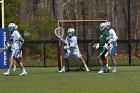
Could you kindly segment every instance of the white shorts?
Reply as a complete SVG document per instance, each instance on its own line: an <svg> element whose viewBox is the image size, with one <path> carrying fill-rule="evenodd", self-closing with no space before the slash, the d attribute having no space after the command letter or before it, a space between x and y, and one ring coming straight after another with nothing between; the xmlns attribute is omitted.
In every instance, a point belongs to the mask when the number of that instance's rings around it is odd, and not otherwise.
<svg viewBox="0 0 140 93"><path fill-rule="evenodd" d="M64 59L68 59L73 58L78 59L82 56L81 55L80 53L67 53L64 55Z"/></svg>
<svg viewBox="0 0 140 93"><path fill-rule="evenodd" d="M12 49L12 55L11 56L15 58L19 58L22 57L22 51L19 49L15 49L17 50Z"/></svg>
<svg viewBox="0 0 140 93"><path fill-rule="evenodd" d="M109 55L109 56L114 57L115 56L117 52L116 51L116 46L117 42L113 42L111 43L113 47L110 52Z"/></svg>

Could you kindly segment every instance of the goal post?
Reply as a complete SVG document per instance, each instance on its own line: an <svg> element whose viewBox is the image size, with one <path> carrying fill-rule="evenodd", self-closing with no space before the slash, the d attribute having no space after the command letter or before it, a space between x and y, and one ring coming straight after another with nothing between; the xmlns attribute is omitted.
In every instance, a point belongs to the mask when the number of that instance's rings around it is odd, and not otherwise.
<svg viewBox="0 0 140 93"><path fill-rule="evenodd" d="M1 8L1 13L2 19L1 17L2 21L2 23L1 21L2 25L2 28L4 28L4 0L0 0Z"/></svg>
<svg viewBox="0 0 140 93"><path fill-rule="evenodd" d="M107 20L58 20L58 27L62 27L61 26L63 27L63 24L68 23L68 24L71 23L69 24L78 23L89 23L94 22L99 23L109 21ZM58 59L59 57L58 62L58 69L60 70L62 68L63 62L63 53L62 44L60 40L59 41L59 47L58 45L59 49L59 53L58 57L59 55Z"/></svg>

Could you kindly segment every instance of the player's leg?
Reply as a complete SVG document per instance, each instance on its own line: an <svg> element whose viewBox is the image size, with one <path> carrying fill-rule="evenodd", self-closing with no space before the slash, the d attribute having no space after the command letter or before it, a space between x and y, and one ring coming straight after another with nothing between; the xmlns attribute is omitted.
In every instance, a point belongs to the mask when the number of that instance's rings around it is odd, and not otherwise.
<svg viewBox="0 0 140 93"><path fill-rule="evenodd" d="M108 67L108 69L111 69L111 66L110 68L108 61L109 63L108 59L108 55L105 59L106 67Z"/></svg>
<svg viewBox="0 0 140 93"><path fill-rule="evenodd" d="M103 59L102 54L104 50L102 49L104 48L99 48L98 52L99 50L99 52L98 56L100 64L100 71L99 69L98 73L104 73L103 68L104 62L103 64Z"/></svg>
<svg viewBox="0 0 140 93"><path fill-rule="evenodd" d="M80 60L84 66L87 72L89 71L89 67L88 69L87 65L84 60L82 56L79 57Z"/></svg>
<svg viewBox="0 0 140 93"><path fill-rule="evenodd" d="M64 56L64 57L62 65L62 69L59 71L57 72L65 72L65 65L66 61L69 57L69 54L67 52Z"/></svg>
<svg viewBox="0 0 140 93"><path fill-rule="evenodd" d="M102 57L99 58L100 66L100 71L99 69L98 73L104 73L103 68L103 63L102 59L103 61Z"/></svg>
<svg viewBox="0 0 140 93"><path fill-rule="evenodd" d="M80 61L84 66L87 72L89 71L89 68L88 68L86 63L83 58L80 52L81 51L75 51L74 50L73 55L76 59L80 59Z"/></svg>
<svg viewBox="0 0 140 93"><path fill-rule="evenodd" d="M63 61L63 65L60 71L57 72L65 72L65 61Z"/></svg>
<svg viewBox="0 0 140 93"><path fill-rule="evenodd" d="M103 48L99 48L99 56L98 56L101 67L99 72L97 73L101 73L108 72L108 68L106 64L107 64L108 60L108 52L109 54L108 50L104 50Z"/></svg>
<svg viewBox="0 0 140 93"><path fill-rule="evenodd" d="M111 59L113 66L113 71L111 72L116 72L117 71L116 68L116 63L115 56L113 57L111 57Z"/></svg>
<svg viewBox="0 0 140 93"><path fill-rule="evenodd" d="M12 55L10 58L10 64L8 69L7 72L3 73L5 75L9 75L10 73L10 71L14 63L15 59Z"/></svg>
<svg viewBox="0 0 140 93"><path fill-rule="evenodd" d="M116 42L115 42L111 44L113 45L113 47L110 54L111 59L113 66L113 71L111 72L116 72L116 62L115 58L116 54Z"/></svg>
<svg viewBox="0 0 140 93"><path fill-rule="evenodd" d="M23 64L22 57L18 57L20 58L16 58L16 63L17 61L22 69L22 73L18 75L20 75L22 76L23 75L27 75L27 73L25 69Z"/></svg>
<svg viewBox="0 0 140 93"><path fill-rule="evenodd" d="M13 70L14 71L16 71L16 61L14 61Z"/></svg>

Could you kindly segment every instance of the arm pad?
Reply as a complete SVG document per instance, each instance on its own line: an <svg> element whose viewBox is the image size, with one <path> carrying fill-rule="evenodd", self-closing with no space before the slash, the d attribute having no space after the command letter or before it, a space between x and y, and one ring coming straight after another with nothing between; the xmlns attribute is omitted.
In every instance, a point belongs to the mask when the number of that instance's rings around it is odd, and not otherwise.
<svg viewBox="0 0 140 93"><path fill-rule="evenodd" d="M24 39L21 37L17 40L19 41L23 44L24 43Z"/></svg>

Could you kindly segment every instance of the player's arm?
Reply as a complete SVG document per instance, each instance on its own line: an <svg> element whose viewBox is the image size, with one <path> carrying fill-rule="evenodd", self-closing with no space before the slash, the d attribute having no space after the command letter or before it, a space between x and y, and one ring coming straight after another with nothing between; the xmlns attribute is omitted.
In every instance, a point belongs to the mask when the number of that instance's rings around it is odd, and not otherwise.
<svg viewBox="0 0 140 93"><path fill-rule="evenodd" d="M110 48L110 45L113 40L109 34L106 34L105 36L106 42L104 46L105 49L110 50L111 46Z"/></svg>
<svg viewBox="0 0 140 93"><path fill-rule="evenodd" d="M24 42L24 40L19 33L20 32L15 32L15 35L18 39L15 41L20 42L23 44Z"/></svg>
<svg viewBox="0 0 140 93"><path fill-rule="evenodd" d="M67 41L62 38L58 39L62 41L61 42L65 44L66 42Z"/></svg>
<svg viewBox="0 0 140 93"><path fill-rule="evenodd" d="M77 36L73 37L72 41L70 43L70 47L75 47L77 43L77 37L75 37Z"/></svg>
<svg viewBox="0 0 140 93"><path fill-rule="evenodd" d="M18 38L20 39L16 40L20 42L23 44L24 43L24 39L21 37Z"/></svg>
<svg viewBox="0 0 140 93"><path fill-rule="evenodd" d="M2 48L4 51L11 47L11 46L13 42L13 40L14 39L10 38L4 47L5 48Z"/></svg>
<svg viewBox="0 0 140 93"><path fill-rule="evenodd" d="M118 38L114 30L113 33L113 40L114 42L117 41Z"/></svg>
<svg viewBox="0 0 140 93"><path fill-rule="evenodd" d="M67 37L68 38L67 36L63 43L65 44L64 49L69 49L69 45Z"/></svg>

